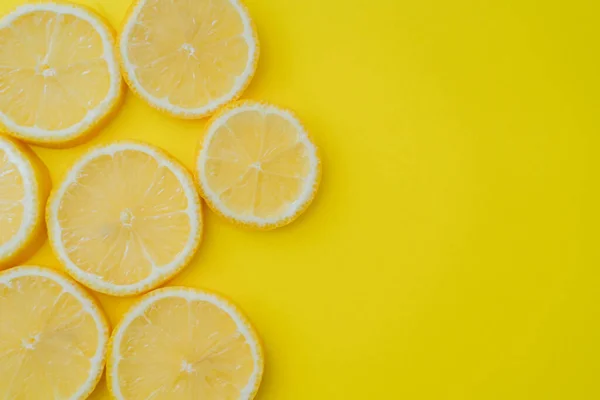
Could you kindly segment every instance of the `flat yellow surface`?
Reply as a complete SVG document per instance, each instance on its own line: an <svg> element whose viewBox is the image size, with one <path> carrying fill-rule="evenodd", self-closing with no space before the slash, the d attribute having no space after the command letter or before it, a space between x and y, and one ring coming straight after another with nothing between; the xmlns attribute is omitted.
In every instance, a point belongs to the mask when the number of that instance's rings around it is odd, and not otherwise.
<svg viewBox="0 0 600 400"><path fill-rule="evenodd" d="M597 0L450 0L247 0L258 27L262 50L258 74L244 97L265 100L295 109L323 151L325 177L317 201L303 218L288 228L266 233L243 231L206 212L206 239L192 265L171 283L218 290L242 305L264 339L267 356L266 375L258 400L357 399L585 399L600 398L600 285L598 159L600 124L599 6ZM205 121L183 122L159 114L128 93L124 109L91 145L126 138L142 139L165 148L189 166ZM34 149L51 168L54 181L88 146L64 151ZM115 25L121 24L129 0L88 0ZM116 323L133 301L99 296L112 322ZM30 263L59 265L46 244ZM1 0L1 13L17 4L17 0ZM92 398L107 399L106 388L102 385Z"/></svg>

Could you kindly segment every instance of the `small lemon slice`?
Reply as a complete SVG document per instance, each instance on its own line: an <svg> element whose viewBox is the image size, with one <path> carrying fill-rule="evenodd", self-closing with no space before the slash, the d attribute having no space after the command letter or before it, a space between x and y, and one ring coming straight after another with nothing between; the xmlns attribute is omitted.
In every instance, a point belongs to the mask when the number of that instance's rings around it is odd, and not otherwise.
<svg viewBox="0 0 600 400"><path fill-rule="evenodd" d="M235 306L220 296L202 291L185 288L168 288L155 291L142 298L125 316L113 333L111 340L107 373L109 391L118 400L150 399L154 398L165 400L198 399L211 400L250 400L256 395L262 377L264 358L258 337L249 322Z"/></svg>
<svg viewBox="0 0 600 400"><path fill-rule="evenodd" d="M120 55L125 78L132 90L155 108L182 118L200 118L210 114L223 105L239 98L253 76L258 62L259 48L256 32L247 11L239 0L139 0L132 5L119 40Z"/></svg>
<svg viewBox="0 0 600 400"><path fill-rule="evenodd" d="M51 147L67 147L86 141L118 106L122 91L123 85L114 49L115 36L108 24L91 10L81 6L50 2L23 5L0 20L0 122L10 134L28 142Z"/></svg>
<svg viewBox="0 0 600 400"><path fill-rule="evenodd" d="M108 324L102 312L90 296L74 282L53 270L37 267L16 267L0 273L0 399L28 399L32 400L63 399L83 400L91 393L101 377L105 362L109 331Z"/></svg>
<svg viewBox="0 0 600 400"><path fill-rule="evenodd" d="M42 243L45 238L44 211L46 201L50 187L50 181L46 168L34 153L24 145L0 135L0 269L16 265L30 257Z"/></svg>
<svg viewBox="0 0 600 400"><path fill-rule="evenodd" d="M81 158L68 172L65 178L51 195L47 213L50 242L56 254L67 270L76 280L97 291L118 296L138 294L152 289L172 277L188 263L200 244L202 229L202 218L200 200L190 173L169 155L159 149L149 145L131 142L119 142L95 148Z"/></svg>
<svg viewBox="0 0 600 400"><path fill-rule="evenodd" d="M288 111L270 105L249 101L234 104L222 110L211 119L201 143L197 158L196 173L202 194L212 209L234 222L251 227L270 229L285 225L297 218L308 206L315 196L320 179L321 163L315 146L296 117Z"/></svg>

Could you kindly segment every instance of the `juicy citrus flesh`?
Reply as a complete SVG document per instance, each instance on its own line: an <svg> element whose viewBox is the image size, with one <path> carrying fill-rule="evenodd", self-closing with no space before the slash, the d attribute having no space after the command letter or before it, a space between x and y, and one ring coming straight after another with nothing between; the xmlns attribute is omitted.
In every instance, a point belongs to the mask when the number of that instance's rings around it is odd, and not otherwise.
<svg viewBox="0 0 600 400"><path fill-rule="evenodd" d="M0 269L15 266L33 254L43 242L45 236L44 217L44 209L50 186L50 181L45 167L33 152L24 145L6 137L0 135Z"/></svg>
<svg viewBox="0 0 600 400"><path fill-rule="evenodd" d="M8 245L11 240L15 237L22 228L24 222L27 204L26 203L26 189L21 171L15 161L14 156L6 147L0 145L0 249Z"/></svg>
<svg viewBox="0 0 600 400"><path fill-rule="evenodd" d="M84 298L85 294L66 279L49 270L35 267L19 267L0 273L0 397L8 399L46 399L50 398L73 399L85 398L96 384L102 371L108 338L108 326L91 301Z"/></svg>
<svg viewBox="0 0 600 400"><path fill-rule="evenodd" d="M239 93L250 78L254 65L257 50L253 32L246 12L237 0L183 0L174 2L170 0L141 0L134 11L121 42L121 51L127 73L133 82L133 89L145 92L143 96L169 111L202 115L230 100Z"/></svg>
<svg viewBox="0 0 600 400"><path fill-rule="evenodd" d="M82 125L91 124L101 117L102 111L98 109L110 97L116 82L120 82L114 54L105 40L110 34L101 22L91 23L97 19L82 8L51 3L34 6L28 4L0 22L0 112L7 127L26 138L44 139L44 134L75 135L87 127ZM106 53L111 53L112 67ZM104 41L99 29L103 29Z"/></svg>
<svg viewBox="0 0 600 400"><path fill-rule="evenodd" d="M174 288L152 293L149 301L144 301L127 316L114 333L108 373L109 386L117 398L131 400L154 398L165 400L203 399L210 400L225 400L250 399L256 391L262 372L262 356L252 329L231 305L213 295L198 291Z"/></svg>
<svg viewBox="0 0 600 400"><path fill-rule="evenodd" d="M184 168L175 164L158 150L146 145L126 143L103 147L90 153L74 168L53 197L49 211L51 240L59 255L75 278L96 290L107 292L121 290L126 294L147 290L165 280L191 256L199 243L201 218L199 199L193 188L193 180ZM140 287L146 281L148 286Z"/></svg>
<svg viewBox="0 0 600 400"><path fill-rule="evenodd" d="M265 224L272 224L293 216L309 201L316 188L319 164L315 148L296 119L289 113L274 107L248 102L244 102L215 116L203 141L198 161L198 174L203 191L210 204L229 217L242 222Z"/></svg>

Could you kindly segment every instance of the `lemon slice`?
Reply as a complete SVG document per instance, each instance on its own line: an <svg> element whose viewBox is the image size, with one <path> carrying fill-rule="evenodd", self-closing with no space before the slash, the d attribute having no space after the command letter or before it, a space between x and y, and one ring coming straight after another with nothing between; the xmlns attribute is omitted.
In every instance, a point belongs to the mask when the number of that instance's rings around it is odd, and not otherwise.
<svg viewBox="0 0 600 400"><path fill-rule="evenodd" d="M91 393L101 377L106 357L109 328L106 320L101 311L90 296L74 282L58 273L46 268L34 267L18 267L0 273L0 397L4 399L71 399L75 400L84 399Z"/></svg>
<svg viewBox="0 0 600 400"><path fill-rule="evenodd" d="M172 277L187 264L197 249L201 240L202 220L200 200L194 187L192 175L175 160L161 150L145 144L129 142L119 142L93 149L75 164L51 196L47 214L50 242L57 256L75 279L96 291L119 296L136 294L150 290Z"/></svg>
<svg viewBox="0 0 600 400"><path fill-rule="evenodd" d="M132 90L154 107L180 118L200 118L212 113L219 107L238 98L248 85L255 72L259 51L257 35L246 9L238 0L139 0L133 4L119 40L120 55L125 78Z"/></svg>
<svg viewBox="0 0 600 400"><path fill-rule="evenodd" d="M6 137L0 135L0 269L15 265L31 256L42 243L45 237L44 210L50 187L50 182L46 168L34 153L24 146Z"/></svg>
<svg viewBox="0 0 600 400"><path fill-rule="evenodd" d="M250 400L255 396L262 378L264 358L258 337L249 322L233 304L217 295L198 290L183 288L169 288L158 290L147 295L125 315L113 334L109 348L107 375L109 390L117 400L150 399L172 400L188 399L221 400Z"/></svg>
<svg viewBox="0 0 600 400"><path fill-rule="evenodd" d="M106 22L92 11L80 6L50 2L38 4L25 4L0 20L0 122L10 134L28 142L51 147L66 147L80 143L88 139L117 107L122 91L122 80L113 48L116 37Z"/></svg>
<svg viewBox="0 0 600 400"><path fill-rule="evenodd" d="M197 157L196 174L203 196L213 210L234 222L252 227L267 229L279 227L291 222L306 209L314 197L320 180L321 164L315 146L298 120L289 112L276 107L246 100L227 107L215 115L209 123Z"/></svg>

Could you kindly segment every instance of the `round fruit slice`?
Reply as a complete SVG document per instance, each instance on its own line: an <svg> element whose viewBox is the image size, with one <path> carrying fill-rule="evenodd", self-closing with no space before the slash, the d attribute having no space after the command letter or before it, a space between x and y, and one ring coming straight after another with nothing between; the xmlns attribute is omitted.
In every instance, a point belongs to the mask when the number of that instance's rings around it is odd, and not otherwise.
<svg viewBox="0 0 600 400"><path fill-rule="evenodd" d="M4 399L71 399L75 400L84 399L91 393L101 377L106 357L109 328L103 313L90 296L74 282L58 273L46 268L34 267L16 267L0 274L0 397Z"/></svg>
<svg viewBox="0 0 600 400"><path fill-rule="evenodd" d="M116 108L121 96L123 85L114 50L115 36L106 22L92 11L80 6L50 2L38 4L25 4L0 20L0 122L10 134L28 142L51 147L66 147L80 143L88 139Z"/></svg>
<svg viewBox="0 0 600 400"><path fill-rule="evenodd" d="M300 215L308 206L314 197L320 180L321 165L316 148L300 123L290 112L264 104L246 101L235 104L219 112L209 123L197 157L197 178L204 197L212 209L234 222L257 228L270 229L288 224Z"/></svg>
<svg viewBox="0 0 600 400"><path fill-rule="evenodd" d="M240 97L253 76L257 65L259 50L257 35L246 9L238 0L138 0L132 6L119 41L120 54L125 78L132 90L154 107L180 118L200 118L210 114L219 107Z"/></svg>
<svg viewBox="0 0 600 400"><path fill-rule="evenodd" d="M119 296L138 294L149 290L163 283L182 269L195 253L201 240L202 220L200 200L193 184L193 179L187 170L167 154L149 145L129 142L121 142L95 148L78 161L51 196L47 213L50 242L57 256L75 279L96 291Z"/></svg>
<svg viewBox="0 0 600 400"><path fill-rule="evenodd" d="M237 308L228 301L214 294L187 288L168 288L158 290L147 295L125 315L111 338L107 375L109 390L117 400L147 399L154 398L164 400L195 399L218 400L224 399L237 400L249 400L254 398L262 378L264 359L258 337L250 324Z"/></svg>
<svg viewBox="0 0 600 400"><path fill-rule="evenodd" d="M5 137L0 135L0 269L15 265L31 256L43 242L45 235L44 210L50 187L50 181L46 168L34 153L25 146Z"/></svg>

